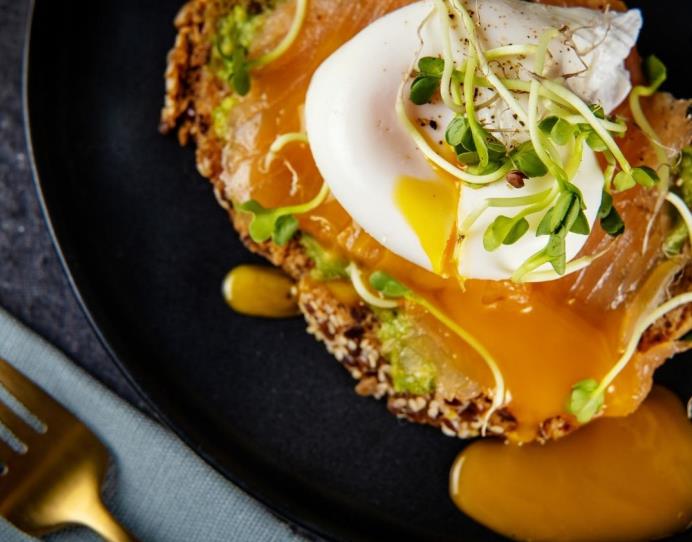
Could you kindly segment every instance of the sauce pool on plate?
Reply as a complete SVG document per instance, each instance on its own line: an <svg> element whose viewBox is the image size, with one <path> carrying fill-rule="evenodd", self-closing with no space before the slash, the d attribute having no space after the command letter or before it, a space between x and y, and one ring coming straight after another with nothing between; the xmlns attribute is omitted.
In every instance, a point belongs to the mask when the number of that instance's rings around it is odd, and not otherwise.
<svg viewBox="0 0 692 542"><path fill-rule="evenodd" d="M466 448L455 461L450 474L450 491L453 501L463 512L492 529L514 539L540 541L593 541L604 542L650 540L660 538L685 529L692 521L692 426L681 403L673 393L661 387L655 387L649 397L635 413L625 418L601 418L566 438L546 444L509 445L496 441L479 441Z"/></svg>
<svg viewBox="0 0 692 542"><path fill-rule="evenodd" d="M224 298L230 307L240 314L270 318L281 318L294 316L300 313L294 293L294 281L279 269L260 265L239 265L231 270L226 276L223 282L222 291Z"/></svg>

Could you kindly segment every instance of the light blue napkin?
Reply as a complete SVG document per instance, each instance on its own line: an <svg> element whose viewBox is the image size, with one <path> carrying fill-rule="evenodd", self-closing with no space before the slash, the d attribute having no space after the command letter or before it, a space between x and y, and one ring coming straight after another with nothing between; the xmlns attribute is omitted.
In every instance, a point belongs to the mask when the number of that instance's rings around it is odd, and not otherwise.
<svg viewBox="0 0 692 542"><path fill-rule="evenodd" d="M76 366L63 354L0 309L0 355L46 390L88 425L110 450L116 466L114 486L104 492L106 503L113 514L143 542L297 541L302 539L257 502L226 480L201 460L175 436L118 398ZM50 541L92 541L100 538L85 529L73 529L49 536ZM24 542L36 540L17 531L12 525L0 518L0 542Z"/></svg>

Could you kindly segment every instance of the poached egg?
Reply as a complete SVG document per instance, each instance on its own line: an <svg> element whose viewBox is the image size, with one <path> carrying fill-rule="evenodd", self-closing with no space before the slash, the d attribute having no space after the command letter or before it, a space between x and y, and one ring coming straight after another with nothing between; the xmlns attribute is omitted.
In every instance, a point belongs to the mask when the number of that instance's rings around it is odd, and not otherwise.
<svg viewBox="0 0 692 542"><path fill-rule="evenodd" d="M550 176L529 179L520 191L503 180L478 188L462 186L432 166L399 122L394 109L402 82L408 80L416 59L426 56L440 57L443 50L443 33L448 31L434 14L434 0L423 0L397 10L375 21L335 52L315 71L306 96L305 123L312 153L322 176L337 200L363 229L388 249L419 266L442 274L445 255L457 236L454 226L461 223L488 198L522 196L544 191L554 181ZM566 86L586 102L599 104L609 113L628 95L631 85L623 63L635 43L642 21L637 9L621 13L547 6L518 0L479 0L466 3L476 23L480 41L485 50L507 45L534 44L548 27L561 29L560 35L550 44L546 75L552 77L564 76ZM483 233L499 214L513 214L511 209L493 207L484 212L466 232L457 254L456 270L461 277L497 280L507 279L525 260L545 246L546 238L534 235L541 214L527 216L530 230L513 245L504 245L490 253L483 246ZM405 95L407 114L439 152L444 148L444 130L455 114L439 100L418 107L409 101L407 83ZM573 182L582 191L589 225L593 227L602 196L603 176L592 149L584 145L582 160ZM528 133L501 99L478 112L478 120L509 146L529 139ZM494 70L514 79L530 80L533 59L530 54L491 64ZM453 30L453 56L457 64L467 57L469 45L460 23ZM583 246L588 236L570 233L566 237L567 260L573 259ZM526 107L526 95L515 95Z"/></svg>

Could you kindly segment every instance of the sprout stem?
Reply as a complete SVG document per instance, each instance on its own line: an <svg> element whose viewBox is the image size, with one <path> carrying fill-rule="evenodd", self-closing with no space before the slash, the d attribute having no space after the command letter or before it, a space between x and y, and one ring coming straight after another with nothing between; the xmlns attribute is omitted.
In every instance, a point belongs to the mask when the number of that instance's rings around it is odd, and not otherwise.
<svg viewBox="0 0 692 542"><path fill-rule="evenodd" d="M475 25L466 8L457 0L451 0L452 5L462 18L470 41L474 49L482 72L490 84L502 97L515 114L524 122L528 122L528 116L521 105L517 101L508 89L489 67L486 57L476 34Z"/></svg>
<svg viewBox="0 0 692 542"><path fill-rule="evenodd" d="M559 279L582 270L590 265L597 259L604 255L608 251L610 247L592 256L584 256L573 260L567 263L565 273L560 275L552 269L530 272L521 277L518 282L523 283L529 283L544 282Z"/></svg>
<svg viewBox="0 0 692 542"><path fill-rule="evenodd" d="M326 182L323 182L321 189L314 198L305 203L281 208L284 215L291 214L304 214L320 206L328 196L329 192L329 187Z"/></svg>
<svg viewBox="0 0 692 542"><path fill-rule="evenodd" d="M614 176L616 167L616 163L614 158L610 152L606 151L602 154L606 158L607 165L603 173L604 181L604 191L610 194L612 189L612 183Z"/></svg>
<svg viewBox="0 0 692 542"><path fill-rule="evenodd" d="M455 84L456 101L451 92L452 77L455 68L450 35L451 30L449 20L449 13L443 0L435 0L435 9L437 12L440 24L443 30L442 34L443 46L443 56L444 66L441 78L440 91L441 97L444 103L448 108L456 113L461 113L463 110L459 102L458 89Z"/></svg>
<svg viewBox="0 0 692 542"><path fill-rule="evenodd" d="M690 245L692 246L692 213L685 203L685 201L676 194L672 192L668 192L666 196L666 200L674 206L680 214L686 226L690 241Z"/></svg>
<svg viewBox="0 0 692 542"><path fill-rule="evenodd" d="M474 79L477 63L476 57L472 55L468 60L464 80L464 95L466 115L467 121L471 130L474 142L479 159L479 167L482 169L487 167L489 162L489 155L486 143L481 132L481 128L476 118L474 104L475 92Z"/></svg>
<svg viewBox="0 0 692 542"><path fill-rule="evenodd" d="M402 82L395 108L399 121L402 126L409 134L426 158L436 166L463 182L472 185L482 185L491 183L503 179L511 169L511 163L505 162L500 168L493 172L483 175L473 175L457 167L450 163L437 153L430 145L426 139L418 130L416 126L412 123L407 114L405 108L405 103L403 98L404 82Z"/></svg>
<svg viewBox="0 0 692 542"><path fill-rule="evenodd" d="M484 437L486 433L486 429L492 414L505 404L505 387L504 378L495 359L483 344L474 336L451 319L440 309L426 299L416 294L409 294L405 297L426 309L430 314L456 334L480 355L490 370L494 378L495 386L493 397L493 401L491 407L485 415L481 432Z"/></svg>
<svg viewBox="0 0 692 542"><path fill-rule="evenodd" d="M668 163L668 159L662 143L658 135L649 122L642 109L639 98L641 96L650 96L653 92L650 87L636 86L631 92L629 98L629 104L633 119L637 125L652 143L659 163L659 174L662 180L667 184L669 177L668 168L660 168L660 166Z"/></svg>
<svg viewBox="0 0 692 542"><path fill-rule="evenodd" d="M587 136L584 133L580 132L577 136L572 138L572 147L564 169L567 176L567 179L571 181L575 176L582 161L583 153L583 147Z"/></svg>
<svg viewBox="0 0 692 542"><path fill-rule="evenodd" d="M674 297L661 305L647 316L638 322L628 343L622 355L600 382L598 386L592 393L588 401L582 406L581 410L586 411L592 406L599 396L603 394L629 362L636 350L642 335L649 327L667 313L679 307L688 303L692 303L692 292L688 292Z"/></svg>
<svg viewBox="0 0 692 542"><path fill-rule="evenodd" d="M264 167L266 170L274 160L279 152L287 145L295 142L308 143L307 133L303 132L292 132L279 135L272 143L264 160Z"/></svg>
<svg viewBox="0 0 692 542"><path fill-rule="evenodd" d="M608 131L583 101L577 96L563 86L548 80L544 80L539 83L548 91L568 103L579 113L580 113L597 134L603 141L618 163L620 167L625 173L629 173L632 168L620 149Z"/></svg>
<svg viewBox="0 0 692 542"><path fill-rule="evenodd" d="M363 281L361 272L355 263L351 262L346 268L354 288L361 298L367 303L378 308L390 309L398 307L400 302L390 299L385 299L374 294L370 291Z"/></svg>
<svg viewBox="0 0 692 542"><path fill-rule="evenodd" d="M294 16L288 32L281 41L274 49L254 60L250 62L250 68L261 68L283 56L296 39L301 29L306 16L308 0L296 0L296 4Z"/></svg>
<svg viewBox="0 0 692 542"><path fill-rule="evenodd" d="M546 166L552 175L561 183L567 182L567 176L562 168L548 153L543 143L543 138L538 126L538 101L540 86L539 80L533 79L530 84L528 112L528 126L531 140L535 151L537 155ZM541 36L535 58L534 67L535 73L542 77L548 44L559 32L555 29L549 29Z"/></svg>
<svg viewBox="0 0 692 542"><path fill-rule="evenodd" d="M615 122L610 121L606 119L598 119L605 129L611 132L621 133L625 133L627 129L626 125L619 124ZM564 120L572 124L589 124L587 120L580 115L567 114L569 115L562 116L563 120Z"/></svg>
<svg viewBox="0 0 692 542"><path fill-rule="evenodd" d="M501 197L493 198L488 198L486 201L489 207L515 207L528 205L542 201L548 197L553 192L554 188L550 188L527 196L500 198Z"/></svg>

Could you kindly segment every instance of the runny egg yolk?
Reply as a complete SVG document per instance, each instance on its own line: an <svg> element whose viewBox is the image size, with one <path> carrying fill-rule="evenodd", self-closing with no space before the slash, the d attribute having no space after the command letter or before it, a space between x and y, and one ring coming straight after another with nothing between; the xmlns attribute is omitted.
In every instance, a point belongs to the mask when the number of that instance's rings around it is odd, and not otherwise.
<svg viewBox="0 0 692 542"><path fill-rule="evenodd" d="M450 494L456 505L467 514L490 528L514 539L529 540L614 542L655 540L687 528L692 520L692 427L678 398L665 388L655 388L640 408L628 418L598 420L566 438L543 445L534 443L520 447L486 440L473 443L459 455L450 473Z"/></svg>
<svg viewBox="0 0 692 542"><path fill-rule="evenodd" d="M441 274L445 266L445 256L450 245L450 239L453 234L458 196L458 189L451 183L443 179L423 180L402 175L398 180L395 188L394 199L398 207L412 228L418 235L421 244L433 267L433 272Z"/></svg>

